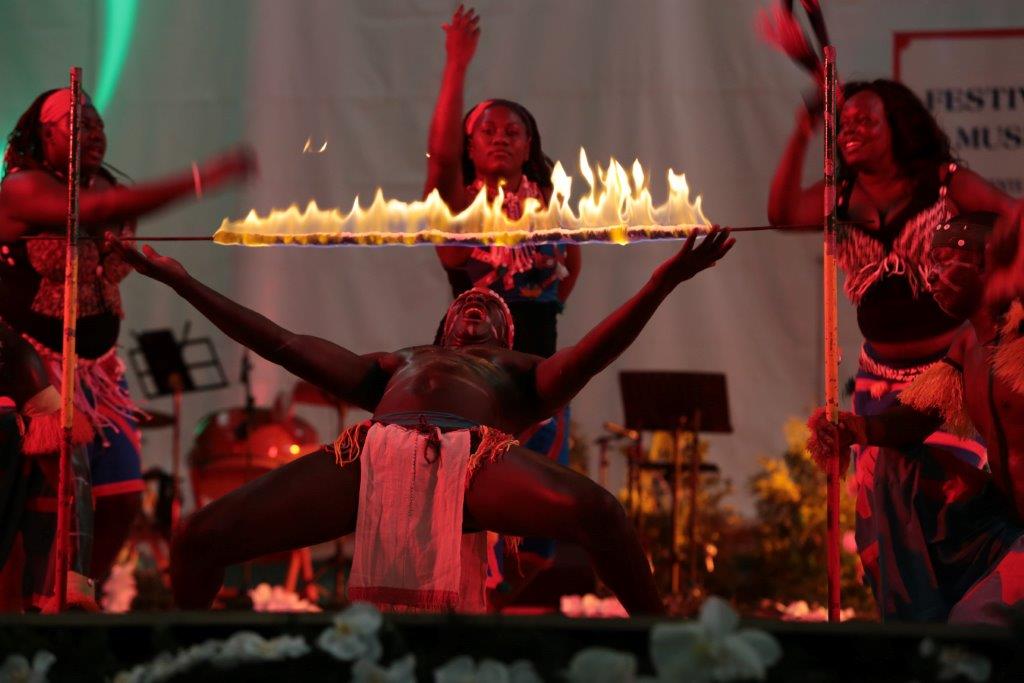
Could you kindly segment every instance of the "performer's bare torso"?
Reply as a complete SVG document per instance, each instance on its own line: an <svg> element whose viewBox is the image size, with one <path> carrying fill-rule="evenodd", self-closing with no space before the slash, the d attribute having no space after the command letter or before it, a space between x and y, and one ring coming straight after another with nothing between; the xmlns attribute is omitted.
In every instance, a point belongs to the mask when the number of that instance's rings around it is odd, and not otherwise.
<svg viewBox="0 0 1024 683"><path fill-rule="evenodd" d="M537 416L537 403L534 385L534 371L541 358L517 352L495 345L475 345L463 347L423 346L409 348L381 356L379 365L389 376L384 392L374 411L375 417L392 413L422 411L451 413L469 421L516 433L543 416Z"/></svg>
<svg viewBox="0 0 1024 683"><path fill-rule="evenodd" d="M958 343L963 350L965 403L969 416L986 441L989 463L995 484L1015 507L1018 517L1024 519L1024 397L1017 393L993 371L992 357L997 349L994 345L980 343L974 328L967 329Z"/></svg>

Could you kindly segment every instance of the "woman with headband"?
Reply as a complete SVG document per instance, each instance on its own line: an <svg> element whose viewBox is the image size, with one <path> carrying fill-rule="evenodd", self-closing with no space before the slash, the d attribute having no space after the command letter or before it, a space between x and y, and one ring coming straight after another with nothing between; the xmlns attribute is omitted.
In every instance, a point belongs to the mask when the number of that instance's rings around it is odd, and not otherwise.
<svg viewBox="0 0 1024 683"><path fill-rule="evenodd" d="M428 174L424 195L436 189L453 211L463 211L484 188L492 201L500 190L504 193L503 210L512 220L520 217L528 198L546 206L553 189L550 178L553 163L543 152L540 133L533 115L522 104L502 99L483 100L463 116L463 93L466 72L476 50L480 32L478 14L459 5L450 23L445 25L447 57L441 87L430 128ZM557 343L557 320L580 272L581 254L579 245L542 244L513 247L437 247L437 251L455 297L474 287L486 287L498 293L508 305L516 327L515 350L548 358L555 352ZM519 437L526 447L567 465L569 452L569 406ZM549 556L554 550L547 542L529 543L524 548Z"/></svg>
<svg viewBox="0 0 1024 683"><path fill-rule="evenodd" d="M9 135L0 194L0 318L24 336L41 356L56 387L60 386L63 321L64 242L60 240L23 240L27 236L64 233L66 227L68 162L71 98L70 88L45 91L31 103ZM119 284L131 269L99 241L85 240L80 244L79 299L76 346L79 358L75 408L89 419L95 435L89 449L95 500L95 535L91 576L100 580L107 573L129 531L141 501L142 484L136 418L140 415L127 390L123 363L115 352L123 314ZM197 197L245 177L255 168L249 152L233 151L166 178L124 187L104 164L106 137L102 118L86 96L82 105L79 208L82 233L99 237L107 229L129 238L134 232L136 219L176 201Z"/></svg>
<svg viewBox="0 0 1024 683"><path fill-rule="evenodd" d="M463 116L463 89L466 71L476 49L480 31L479 18L472 9L465 11L460 5L449 25L445 25L447 57L441 88L430 129L428 173L425 194L436 189L454 212L466 208L484 187L492 200L501 188L504 193L503 207L509 218L519 218L528 198L546 205L551 195L551 161L543 152L540 133L533 115L521 104L496 98L481 102ZM517 328L517 350L549 358L556 348L556 319L578 276L580 265L579 245L529 245L515 248L501 247L480 248L438 247L438 253L456 297L473 286L490 288L500 294L510 306Z"/></svg>

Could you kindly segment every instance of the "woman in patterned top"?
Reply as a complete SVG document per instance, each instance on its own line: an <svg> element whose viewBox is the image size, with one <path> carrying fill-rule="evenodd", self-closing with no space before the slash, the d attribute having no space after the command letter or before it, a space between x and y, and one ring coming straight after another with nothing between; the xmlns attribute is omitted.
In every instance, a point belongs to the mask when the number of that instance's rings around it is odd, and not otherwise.
<svg viewBox="0 0 1024 683"><path fill-rule="evenodd" d="M64 233L67 207L66 175L70 129L71 90L64 88L41 93L20 118L9 137L0 192L0 318L24 336L36 348L50 372L53 384L59 388L63 332L64 243L59 240L22 241L23 236ZM96 505L92 576L99 580L105 575L125 539L139 507L142 488L137 427L138 410L129 396L116 346L123 314L119 286L131 269L99 241L85 240L80 244L79 299L76 346L79 357L75 409L88 417L96 436L89 448ZM128 187L122 186L104 164L106 136L100 115L85 96L82 107L80 221L83 233L98 236L111 229L126 237L134 233L134 220L173 202L193 197L245 177L254 167L248 151L234 151L169 177Z"/></svg>
<svg viewBox="0 0 1024 683"><path fill-rule="evenodd" d="M858 323L865 340L855 383L854 408L859 415L875 415L892 407L901 389L945 355L964 320L940 309L927 289L927 254L935 227L960 212L1008 213L1013 200L975 173L958 165L951 154L949 139L918 98L904 85L888 80L847 83L838 126L838 198L840 219L858 223L840 233L838 260L845 274L845 291L857 308ZM933 458L914 458L913 449L861 448L856 455L858 549L883 618L911 620L945 620L952 603L943 590L964 562L967 539L961 539L962 551L950 548L956 539L946 538L944 517L957 514L964 501L952 496L936 499L920 492L945 478L955 478L958 466L986 468L986 453L983 444L939 430L924 443ZM816 118L803 106L772 183L768 209L769 222L778 225L822 223L823 215L823 181L804 189L800 176Z"/></svg>
<svg viewBox="0 0 1024 683"><path fill-rule="evenodd" d="M500 189L504 192L503 209L509 218L520 218L528 200L547 205L553 189L550 177L553 165L542 149L540 132L532 114L523 105L504 99L485 99L463 115L464 78L480 37L479 19L474 10L459 6L449 24L445 25L447 57L439 95L430 127L428 173L424 195L436 189L454 211L464 210L483 189L492 201ZM580 245L543 244L512 247L437 247L455 298L472 287L489 287L506 301L515 322L515 350L547 358L554 354L557 344L557 318L574 286L581 267ZM527 447L565 465L569 460L569 406L564 407L554 416L518 436ZM553 545L542 540L527 539L524 549L547 557L553 553ZM436 340L442 335L439 324Z"/></svg>
<svg viewBox="0 0 1024 683"><path fill-rule="evenodd" d="M533 115L522 105L506 100L494 99L481 102L463 116L463 89L466 71L475 51L480 32L478 15L459 6L449 25L445 25L447 57L441 88L430 129L428 173L425 194L436 189L454 211L464 210L484 187L492 200L501 188L504 192L504 210L509 217L518 218L529 199L546 206L552 191L550 176L552 164L542 150L540 133ZM474 286L489 287L501 295L511 309L516 327L516 350L549 358L556 348L556 318L575 283L580 267L579 245L528 245L514 248L502 247L479 248L441 247L437 251L456 296Z"/></svg>

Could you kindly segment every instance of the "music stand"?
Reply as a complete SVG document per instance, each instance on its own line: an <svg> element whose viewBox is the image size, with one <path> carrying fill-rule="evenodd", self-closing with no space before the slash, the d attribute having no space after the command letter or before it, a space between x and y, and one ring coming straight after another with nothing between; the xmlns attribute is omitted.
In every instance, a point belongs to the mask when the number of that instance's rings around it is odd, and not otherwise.
<svg viewBox="0 0 1024 683"><path fill-rule="evenodd" d="M674 436L672 475L672 506L670 526L672 555L671 568L672 593L677 596L680 591L681 555L679 544L679 511L681 503L682 457L680 451L681 435L688 432L692 435L687 465L690 473L690 511L688 526L691 590L698 592L696 513L700 471L717 471L717 467L700 462L699 437L700 432L732 433L728 404L725 375L721 373L634 371L622 371L619 375L626 427L636 430L671 431Z"/></svg>
<svg viewBox="0 0 1024 683"><path fill-rule="evenodd" d="M180 434L182 398L184 393L220 389L229 385L212 342L207 338L187 339L189 325L187 323L181 341L177 341L171 329L157 329L134 334L139 348L131 349L128 354L134 373L147 400L170 395L173 400L172 465L172 476L174 484L172 510L172 526L176 526L180 511L180 491L179 487L181 439Z"/></svg>

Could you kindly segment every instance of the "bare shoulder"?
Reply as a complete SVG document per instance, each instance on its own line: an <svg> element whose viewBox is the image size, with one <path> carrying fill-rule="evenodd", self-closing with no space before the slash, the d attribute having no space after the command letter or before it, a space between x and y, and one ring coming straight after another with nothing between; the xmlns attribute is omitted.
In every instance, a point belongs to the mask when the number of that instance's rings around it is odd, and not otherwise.
<svg viewBox="0 0 1024 683"><path fill-rule="evenodd" d="M62 188L62 184L48 173L35 169L17 170L7 175L0 185L8 197L15 197L33 193L43 188Z"/></svg>
<svg viewBox="0 0 1024 683"><path fill-rule="evenodd" d="M950 176L950 168L944 165L940 170L940 177L943 181L948 177L948 185L951 199L962 211L984 211L1000 213L1007 212L1012 205L1011 197L971 169L961 166L957 166Z"/></svg>

